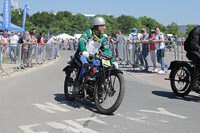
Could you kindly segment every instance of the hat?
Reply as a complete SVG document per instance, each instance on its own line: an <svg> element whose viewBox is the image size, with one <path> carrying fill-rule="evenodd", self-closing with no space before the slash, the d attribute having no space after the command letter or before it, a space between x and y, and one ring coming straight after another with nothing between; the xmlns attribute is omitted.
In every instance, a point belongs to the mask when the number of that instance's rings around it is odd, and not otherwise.
<svg viewBox="0 0 200 133"><path fill-rule="evenodd" d="M120 29L117 33L120 34L121 33Z"/></svg>
<svg viewBox="0 0 200 133"><path fill-rule="evenodd" d="M137 28L133 28L132 31L132 33L138 33L138 32Z"/></svg>
<svg viewBox="0 0 200 133"><path fill-rule="evenodd" d="M141 31L146 31L146 29L144 28L142 28Z"/></svg>
<svg viewBox="0 0 200 133"><path fill-rule="evenodd" d="M155 33L155 30L153 29L150 30L151 33Z"/></svg>

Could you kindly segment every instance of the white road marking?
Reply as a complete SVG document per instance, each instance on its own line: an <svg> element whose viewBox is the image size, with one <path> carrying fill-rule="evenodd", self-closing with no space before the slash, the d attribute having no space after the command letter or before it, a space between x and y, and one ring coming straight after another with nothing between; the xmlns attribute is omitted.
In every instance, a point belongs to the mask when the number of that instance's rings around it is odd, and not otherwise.
<svg viewBox="0 0 200 133"><path fill-rule="evenodd" d="M41 125L39 124L34 124L30 125L24 125L19 127L20 129L24 131L24 133L50 133L46 131L42 131L36 132L34 131L30 128L36 127Z"/></svg>
<svg viewBox="0 0 200 133"><path fill-rule="evenodd" d="M86 118L76 119L76 121L94 121L101 124L108 125L108 124L100 120L96 117L90 117Z"/></svg>
<svg viewBox="0 0 200 133"><path fill-rule="evenodd" d="M144 112L154 113L159 114L167 115L175 117L184 119L189 118L184 116L183 116L171 113L167 111L163 108L157 108L159 111L143 110L139 110L139 111Z"/></svg>
<svg viewBox="0 0 200 133"><path fill-rule="evenodd" d="M136 118L131 117L126 115L118 114L116 114L116 116L124 118L130 120L138 122L143 124L152 125L150 123L144 120L144 119L148 119L148 117L144 115L140 116L139 116Z"/></svg>
<svg viewBox="0 0 200 133"><path fill-rule="evenodd" d="M52 110L56 110L62 112L69 112L70 110L63 108L55 104L48 102L45 103L48 105L38 104L32 104L34 105L38 108L48 113L54 113L56 112Z"/></svg>
<svg viewBox="0 0 200 133"><path fill-rule="evenodd" d="M168 123L170 121L164 120L158 120L159 122Z"/></svg>
<svg viewBox="0 0 200 133"><path fill-rule="evenodd" d="M64 122L68 124L68 125L60 123L54 122L47 122L47 126L48 125L56 129L59 129L65 131L69 133L98 133L98 132L88 128L83 127L83 126L78 123L75 122L71 120L64 120Z"/></svg>

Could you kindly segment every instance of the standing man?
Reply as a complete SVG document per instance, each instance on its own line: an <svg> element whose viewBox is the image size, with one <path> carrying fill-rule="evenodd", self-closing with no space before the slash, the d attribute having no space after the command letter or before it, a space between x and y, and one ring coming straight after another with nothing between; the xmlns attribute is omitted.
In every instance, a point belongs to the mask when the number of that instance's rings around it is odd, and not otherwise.
<svg viewBox="0 0 200 133"><path fill-rule="evenodd" d="M149 56L148 58L149 50L149 44L147 43L148 41L149 34L147 34L147 32L145 28L143 28L142 27L141 32L143 36L142 39L141 43L142 41L142 60L144 60L145 65L144 63L145 71L148 71L149 67Z"/></svg>
<svg viewBox="0 0 200 133"><path fill-rule="evenodd" d="M77 39L79 38L75 38L74 43L75 47L74 45L74 50L77 50L79 40Z"/></svg>
<svg viewBox="0 0 200 133"><path fill-rule="evenodd" d="M47 60L49 60L53 59L53 46L56 42L55 41L56 39L57 38L52 35L50 39L47 41L47 46L46 44L47 50Z"/></svg>
<svg viewBox="0 0 200 133"><path fill-rule="evenodd" d="M4 54L3 52L4 57L2 58L6 58L7 54L8 42L8 33L7 35L5 30L4 29L2 36L5 42L4 45L3 50L4 48Z"/></svg>
<svg viewBox="0 0 200 133"><path fill-rule="evenodd" d="M28 31L26 31L24 35L23 37L22 35L23 45L23 63L24 67L28 66L28 62L29 52L29 46L32 46L33 42L30 36Z"/></svg>
<svg viewBox="0 0 200 133"><path fill-rule="evenodd" d="M11 37L10 35L9 40L10 46L9 53L11 61L12 64L14 62L16 65L17 57L17 46L19 38L15 33L13 30L11 33ZM12 51L14 53L14 57L13 58Z"/></svg>
<svg viewBox="0 0 200 133"><path fill-rule="evenodd" d="M118 58L119 54L118 56L119 53L119 51L118 53L119 49L120 44L121 45L125 45L125 39L124 35L121 35L121 31L119 29L118 33L116 41L117 41L116 46L116 53Z"/></svg>
<svg viewBox="0 0 200 133"><path fill-rule="evenodd" d="M30 46L29 44L29 54L28 63L28 67L32 67L31 62L32 64L32 59L35 53L35 44L37 44L37 38L35 36L36 31L34 28L29 32L32 43L33 42Z"/></svg>
<svg viewBox="0 0 200 133"><path fill-rule="evenodd" d="M130 53L132 53L133 69L134 68L138 67L139 62L138 53L138 44L137 44L140 40L141 37L139 33L138 35L138 30L137 28L133 28L131 34L130 33L127 43L129 51L129 56L130 55L131 55Z"/></svg>

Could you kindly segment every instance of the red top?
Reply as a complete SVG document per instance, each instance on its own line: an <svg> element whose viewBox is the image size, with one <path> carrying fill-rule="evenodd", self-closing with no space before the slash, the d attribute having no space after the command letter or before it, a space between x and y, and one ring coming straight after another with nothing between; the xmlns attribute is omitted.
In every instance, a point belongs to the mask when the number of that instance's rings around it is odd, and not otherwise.
<svg viewBox="0 0 200 133"><path fill-rule="evenodd" d="M156 50L156 46L155 43L151 42L150 44L149 42L150 50ZM155 36L155 35L151 37L149 35L148 40L153 40Z"/></svg>

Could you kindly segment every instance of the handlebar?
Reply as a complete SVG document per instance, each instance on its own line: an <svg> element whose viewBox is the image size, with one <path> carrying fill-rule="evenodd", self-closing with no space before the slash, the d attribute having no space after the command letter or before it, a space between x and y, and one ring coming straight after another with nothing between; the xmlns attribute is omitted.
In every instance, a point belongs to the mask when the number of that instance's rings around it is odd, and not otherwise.
<svg viewBox="0 0 200 133"><path fill-rule="evenodd" d="M89 54L91 55L89 55L90 58L94 58L98 55L106 58L110 60L111 59L114 57L110 55L105 53L100 50L99 51L99 52L94 55ZM79 55L82 55L82 52L80 52Z"/></svg>
<svg viewBox="0 0 200 133"><path fill-rule="evenodd" d="M109 60L113 58L114 57L110 55L103 52L99 50L99 55L105 57L109 59Z"/></svg>

